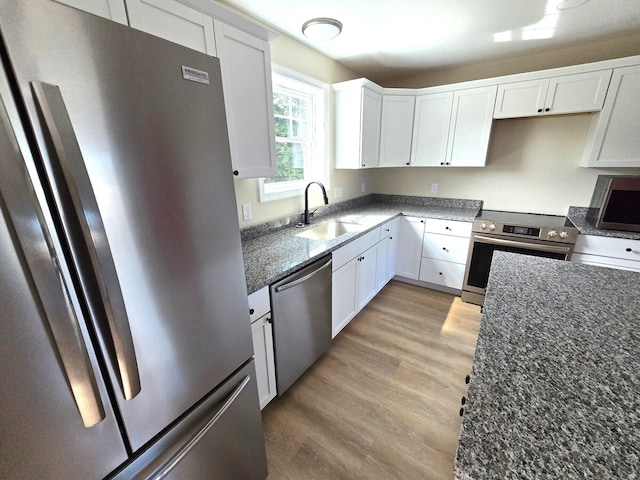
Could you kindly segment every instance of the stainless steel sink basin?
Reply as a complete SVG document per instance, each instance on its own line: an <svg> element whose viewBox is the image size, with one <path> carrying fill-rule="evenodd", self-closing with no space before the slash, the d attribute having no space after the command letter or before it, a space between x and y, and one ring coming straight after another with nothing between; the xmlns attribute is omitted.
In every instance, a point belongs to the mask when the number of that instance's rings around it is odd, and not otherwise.
<svg viewBox="0 0 640 480"><path fill-rule="evenodd" d="M329 240L334 239L344 234L363 231L365 227L359 224L343 222L338 220L332 220L317 225L309 229L296 234L296 236L316 240Z"/></svg>

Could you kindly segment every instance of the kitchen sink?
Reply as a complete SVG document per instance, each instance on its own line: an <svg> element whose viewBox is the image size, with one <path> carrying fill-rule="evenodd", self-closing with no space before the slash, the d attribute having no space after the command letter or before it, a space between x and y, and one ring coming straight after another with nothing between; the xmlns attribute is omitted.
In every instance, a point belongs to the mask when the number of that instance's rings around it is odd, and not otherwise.
<svg viewBox="0 0 640 480"><path fill-rule="evenodd" d="M338 220L332 220L320 224L296 234L296 236L315 240L332 240L344 234L363 231L366 227L355 223L351 223Z"/></svg>

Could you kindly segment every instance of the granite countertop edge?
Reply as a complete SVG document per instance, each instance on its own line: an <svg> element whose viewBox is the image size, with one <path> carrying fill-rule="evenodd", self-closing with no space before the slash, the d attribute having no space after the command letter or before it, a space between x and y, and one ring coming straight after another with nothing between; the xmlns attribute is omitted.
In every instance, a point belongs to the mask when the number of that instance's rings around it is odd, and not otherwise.
<svg viewBox="0 0 640 480"><path fill-rule="evenodd" d="M597 228L587 221L586 218L588 208L582 207L570 206L568 212L567 217L572 224L577 228L580 234L600 236L612 238L618 238L630 240L640 240L640 232L634 232L611 230L601 229Z"/></svg>
<svg viewBox="0 0 640 480"><path fill-rule="evenodd" d="M347 202L342 206L312 217L312 224L302 228L295 228L299 215L241 231L243 256L248 295L279 280L364 235L390 220L401 215L455 221L472 222L480 211L482 201L449 199L441 199L429 197L415 197L371 195L365 201ZM296 237L297 234L320 223L336 219L342 219L363 225L364 229L359 232L347 233L331 240L322 241Z"/></svg>

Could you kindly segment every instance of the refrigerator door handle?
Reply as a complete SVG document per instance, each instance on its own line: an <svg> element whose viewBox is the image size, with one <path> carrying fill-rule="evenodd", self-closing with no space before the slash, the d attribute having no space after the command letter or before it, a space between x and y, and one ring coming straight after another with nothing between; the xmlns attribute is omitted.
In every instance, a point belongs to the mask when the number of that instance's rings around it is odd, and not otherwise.
<svg viewBox="0 0 640 480"><path fill-rule="evenodd" d="M115 356L121 389L126 400L132 400L141 390L140 380L133 340L123 297L113 259L103 223L73 127L60 90L58 86L35 81L30 83L55 155L50 158L59 162L56 166L62 173L83 235L104 307Z"/></svg>
<svg viewBox="0 0 640 480"><path fill-rule="evenodd" d="M247 374L243 379L229 395L217 412L209 420L206 424L193 435L189 439L182 447L163 464L149 477L153 480L160 480L166 477L175 467L198 443L216 423L231 406L244 389L250 383L251 377Z"/></svg>
<svg viewBox="0 0 640 480"><path fill-rule="evenodd" d="M74 312L49 234L41 211L38 204L29 175L23 163L19 164L16 159L22 160L22 156L2 100L0 102L0 197L6 205L20 247L25 255L25 260L39 299L72 394L85 427L90 428L105 419L105 413L94 373L77 317Z"/></svg>

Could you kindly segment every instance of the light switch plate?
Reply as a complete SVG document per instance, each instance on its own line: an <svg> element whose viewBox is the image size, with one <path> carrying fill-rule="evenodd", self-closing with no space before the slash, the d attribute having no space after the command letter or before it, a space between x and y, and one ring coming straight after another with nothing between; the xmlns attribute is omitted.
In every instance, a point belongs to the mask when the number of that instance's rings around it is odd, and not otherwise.
<svg viewBox="0 0 640 480"><path fill-rule="evenodd" d="M243 204L242 206L243 220L245 220L246 221L252 219L251 206L250 204Z"/></svg>
<svg viewBox="0 0 640 480"><path fill-rule="evenodd" d="M334 190L334 198L336 199L341 198L343 194L343 190L342 187L335 187Z"/></svg>
<svg viewBox="0 0 640 480"><path fill-rule="evenodd" d="M432 183L431 186L431 193L437 193L438 191L438 184L436 183Z"/></svg>

